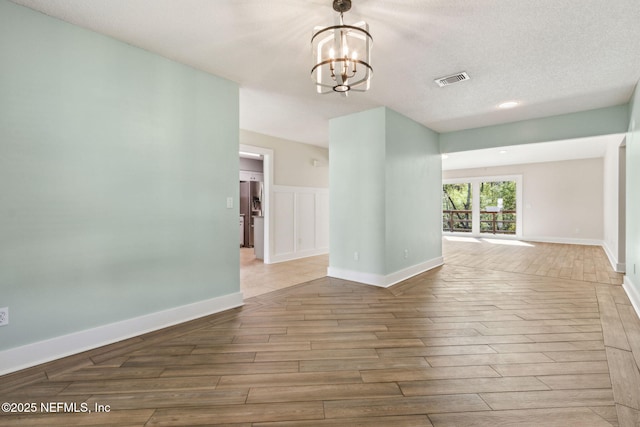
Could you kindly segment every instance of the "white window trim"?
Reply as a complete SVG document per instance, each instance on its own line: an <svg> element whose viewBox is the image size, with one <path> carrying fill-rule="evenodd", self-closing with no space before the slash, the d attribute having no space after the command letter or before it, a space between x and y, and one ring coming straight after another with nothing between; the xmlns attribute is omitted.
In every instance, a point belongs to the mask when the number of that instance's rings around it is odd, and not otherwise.
<svg viewBox="0 0 640 427"><path fill-rule="evenodd" d="M472 230L477 230L477 232L466 233L456 232L447 232L443 231L443 235L454 235L476 237L486 237L490 236L493 238L518 239L522 238L523 232L522 228L524 211L523 206L523 183L522 175L501 175L497 176L464 177L449 179L443 179L441 184L448 184L471 183L473 195L472 196ZM480 183L492 181L516 181L516 235L495 235L487 233L480 233L479 197L480 191Z"/></svg>

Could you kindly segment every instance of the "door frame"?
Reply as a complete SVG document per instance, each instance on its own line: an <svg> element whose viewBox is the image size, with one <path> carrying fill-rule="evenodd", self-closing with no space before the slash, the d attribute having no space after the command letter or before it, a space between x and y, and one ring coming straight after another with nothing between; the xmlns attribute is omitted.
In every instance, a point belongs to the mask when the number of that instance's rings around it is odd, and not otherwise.
<svg viewBox="0 0 640 427"><path fill-rule="evenodd" d="M271 260L273 256L273 240L271 236L273 235L274 223L271 206L273 181L274 161L274 151L267 148L243 144L239 144L239 151L263 155L264 195L263 204L264 228L264 264L272 264Z"/></svg>

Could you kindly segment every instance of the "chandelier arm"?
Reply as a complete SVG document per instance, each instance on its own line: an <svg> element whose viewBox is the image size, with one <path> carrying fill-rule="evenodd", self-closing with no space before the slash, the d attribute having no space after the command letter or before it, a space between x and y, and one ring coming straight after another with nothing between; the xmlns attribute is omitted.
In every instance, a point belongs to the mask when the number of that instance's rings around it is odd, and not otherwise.
<svg viewBox="0 0 640 427"><path fill-rule="evenodd" d="M349 25L333 25L335 26L326 27L313 34L311 41L313 44L313 42L316 37L324 32L337 29L346 29L355 30L360 32L364 34L373 42L373 39L370 33L364 29L363 28Z"/></svg>

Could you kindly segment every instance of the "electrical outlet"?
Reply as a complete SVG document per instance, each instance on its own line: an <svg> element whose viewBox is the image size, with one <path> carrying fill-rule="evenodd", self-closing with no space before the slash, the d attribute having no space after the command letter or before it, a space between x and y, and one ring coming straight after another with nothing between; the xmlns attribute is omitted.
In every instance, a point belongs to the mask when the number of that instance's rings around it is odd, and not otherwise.
<svg viewBox="0 0 640 427"><path fill-rule="evenodd" d="M5 308L0 308L0 326L3 326L8 325L9 321L9 311L8 307L3 307Z"/></svg>
<svg viewBox="0 0 640 427"><path fill-rule="evenodd" d="M359 254L356 250L356 252L354 252L354 260L357 261L359 260Z"/></svg>
<svg viewBox="0 0 640 427"><path fill-rule="evenodd" d="M409 255L409 253L408 249L405 249L404 252L404 259L408 259Z"/></svg>

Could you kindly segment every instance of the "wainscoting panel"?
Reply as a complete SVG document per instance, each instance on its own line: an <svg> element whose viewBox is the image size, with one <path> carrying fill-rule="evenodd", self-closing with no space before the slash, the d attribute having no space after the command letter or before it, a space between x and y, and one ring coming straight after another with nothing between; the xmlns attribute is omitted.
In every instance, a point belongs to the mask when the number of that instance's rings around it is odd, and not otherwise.
<svg viewBox="0 0 640 427"><path fill-rule="evenodd" d="M316 197L314 193L298 193L296 196L296 227L297 233L296 248L298 251L302 251L315 249L315 240L316 232L315 228L316 214Z"/></svg>
<svg viewBox="0 0 640 427"><path fill-rule="evenodd" d="M316 193L316 218L322 218L323 220L315 222L316 230L316 246L319 248L326 248L328 251L329 243L329 193L328 192Z"/></svg>
<svg viewBox="0 0 640 427"><path fill-rule="evenodd" d="M291 192L282 192L274 189L274 205L275 231L274 235L275 243L274 247L275 251L275 255L294 252L295 248L295 193Z"/></svg>
<svg viewBox="0 0 640 427"><path fill-rule="evenodd" d="M273 192L274 196L274 254L271 262L279 262L328 253L329 223L328 188L315 188L287 186L274 186Z"/></svg>

